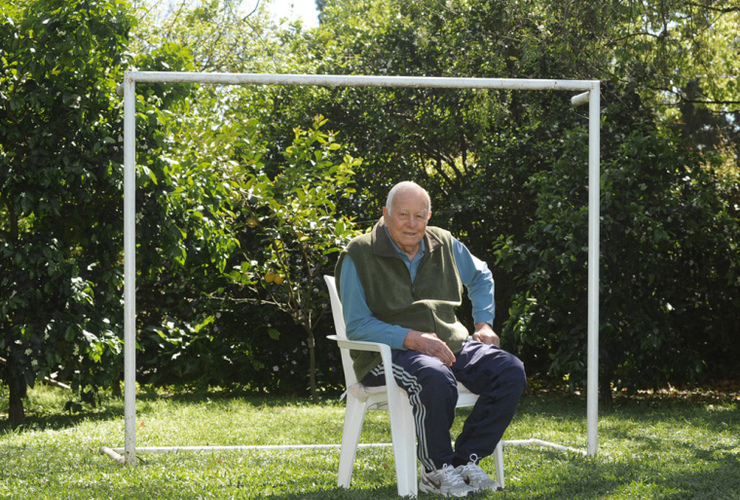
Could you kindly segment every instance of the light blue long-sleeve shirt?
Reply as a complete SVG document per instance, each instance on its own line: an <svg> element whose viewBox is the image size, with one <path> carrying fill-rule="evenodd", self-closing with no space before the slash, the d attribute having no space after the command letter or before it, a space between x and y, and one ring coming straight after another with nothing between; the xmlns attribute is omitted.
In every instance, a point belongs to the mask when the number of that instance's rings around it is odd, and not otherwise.
<svg viewBox="0 0 740 500"><path fill-rule="evenodd" d="M393 349L404 349L403 344L410 329L381 321L373 315L366 302L365 295L354 264L347 254L343 260L340 278L340 294L348 339L352 340L369 341L385 343ZM472 315L475 323L484 322L492 325L495 314L494 285L492 274L485 262L472 255L464 244L453 237L453 251L458 271L472 304ZM414 281L422 257L426 251L423 239L420 248L412 261L391 241L395 250L403 260L409 270L412 282Z"/></svg>

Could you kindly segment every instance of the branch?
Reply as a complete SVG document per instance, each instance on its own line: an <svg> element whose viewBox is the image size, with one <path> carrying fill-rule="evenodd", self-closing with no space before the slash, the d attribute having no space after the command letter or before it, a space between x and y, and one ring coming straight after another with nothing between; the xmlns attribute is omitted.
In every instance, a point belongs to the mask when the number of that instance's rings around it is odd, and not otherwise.
<svg viewBox="0 0 740 500"><path fill-rule="evenodd" d="M280 306L280 304L272 300L261 299L257 298L241 298L227 297L215 296L210 293L204 295L209 299L225 302L229 302L237 304L242 304L244 303L260 305L265 305Z"/></svg>
<svg viewBox="0 0 740 500"><path fill-rule="evenodd" d="M69 390L71 389L71 387L63 383L45 376L42 381L50 385ZM0 358L0 364L5 365L7 365L7 360L1 357Z"/></svg>
<svg viewBox="0 0 740 500"><path fill-rule="evenodd" d="M10 221L10 230L6 232L2 232L3 234L7 234L9 240L13 241L17 241L19 237L19 230L18 219L14 209L13 205L10 200L7 196L7 194L3 192L0 196L0 201L6 206L8 213Z"/></svg>
<svg viewBox="0 0 740 500"><path fill-rule="evenodd" d="M740 100L707 100L691 99L681 98L681 100L685 102L697 104L718 105L729 105L740 104Z"/></svg>
<svg viewBox="0 0 740 500"><path fill-rule="evenodd" d="M678 101L680 101L694 104L717 105L733 105L740 104L740 100L726 100L694 99L686 98L683 93L674 89L661 87L649 87L649 89L655 92L662 92L670 94L676 97ZM674 104L677 104L677 100Z"/></svg>
<svg viewBox="0 0 740 500"><path fill-rule="evenodd" d="M253 10L246 15L242 18L242 21L245 21L250 17L258 10L260 3L261 0L258 0Z"/></svg>
<svg viewBox="0 0 740 500"><path fill-rule="evenodd" d="M171 21L168 27L164 30L166 34L166 38L171 41L173 37L172 35L172 31L177 20L182 12L185 8L185 3L186 2L182 1L177 8L178 9L169 16Z"/></svg>
<svg viewBox="0 0 740 500"><path fill-rule="evenodd" d="M630 38L634 38L640 36L647 36L652 37L657 39L665 37L664 32L658 33L660 34L651 33L647 31L640 32L629 33L618 38L610 39L609 44L620 42Z"/></svg>
<svg viewBox="0 0 740 500"><path fill-rule="evenodd" d="M718 12L722 14L726 14L734 12L740 12L740 6L736 7L726 7L726 8L710 6L710 5L696 3L694 2L686 2L686 6L696 7L701 9L705 9L711 11Z"/></svg>

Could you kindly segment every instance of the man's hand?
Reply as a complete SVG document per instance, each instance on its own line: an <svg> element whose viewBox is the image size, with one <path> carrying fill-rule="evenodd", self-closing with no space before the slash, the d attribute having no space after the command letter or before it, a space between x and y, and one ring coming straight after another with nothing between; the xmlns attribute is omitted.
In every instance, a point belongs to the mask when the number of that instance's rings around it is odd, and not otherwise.
<svg viewBox="0 0 740 500"><path fill-rule="evenodd" d="M432 356L436 357L442 361L446 365L451 366L456 360L455 356L446 344L433 333L428 333L412 330L406 336L403 346L407 349L414 350Z"/></svg>
<svg viewBox="0 0 740 500"><path fill-rule="evenodd" d="M500 339L498 335L493 331L492 326L484 322L480 322L475 324L475 331L472 336L474 340L482 342L486 344L492 344L500 348Z"/></svg>

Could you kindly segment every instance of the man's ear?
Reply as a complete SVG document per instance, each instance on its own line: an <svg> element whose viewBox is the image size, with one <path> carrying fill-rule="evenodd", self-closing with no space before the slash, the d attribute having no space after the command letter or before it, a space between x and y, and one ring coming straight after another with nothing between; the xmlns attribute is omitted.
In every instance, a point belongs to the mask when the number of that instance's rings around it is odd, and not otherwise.
<svg viewBox="0 0 740 500"><path fill-rule="evenodd" d="M383 209L383 215L384 221L387 225L387 220L389 216L388 212L387 207L384 206Z"/></svg>

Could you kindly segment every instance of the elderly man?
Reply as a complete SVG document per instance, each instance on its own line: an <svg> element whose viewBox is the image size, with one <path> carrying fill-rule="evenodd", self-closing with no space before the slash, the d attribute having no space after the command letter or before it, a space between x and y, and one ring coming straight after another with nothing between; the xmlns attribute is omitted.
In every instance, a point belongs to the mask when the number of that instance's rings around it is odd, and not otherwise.
<svg viewBox="0 0 740 500"><path fill-rule="evenodd" d="M412 182L402 182L391 188L381 218L370 233L355 238L341 254L336 270L348 338L386 343L392 348L393 374L397 382L408 394L415 420L417 435L417 454L422 466L420 485L421 491L457 497L469 496L480 490L498 489L498 485L478 465L479 460L492 454L514 415L526 382L524 367L518 358L500 349L499 338L492 328L494 315L493 280L486 263L473 256L465 246L445 230L427 225L431 215L430 197L422 187ZM450 434L457 397L457 380L480 396L452 449ZM370 386L384 384L383 366L377 353L353 352L354 368L361 383ZM472 336L456 316L455 311L462 301L463 284L472 303L475 328Z"/></svg>

